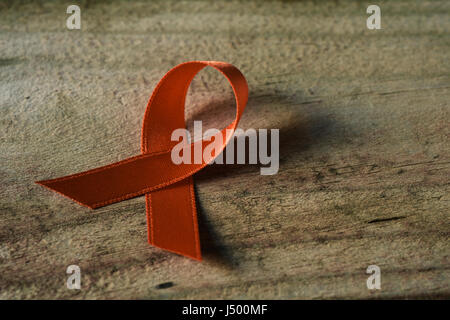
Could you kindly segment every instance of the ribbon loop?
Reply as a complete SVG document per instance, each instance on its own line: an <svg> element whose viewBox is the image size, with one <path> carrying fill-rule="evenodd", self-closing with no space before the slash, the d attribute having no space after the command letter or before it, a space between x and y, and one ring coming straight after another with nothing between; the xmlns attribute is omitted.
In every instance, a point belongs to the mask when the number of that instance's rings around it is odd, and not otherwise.
<svg viewBox="0 0 450 320"><path fill-rule="evenodd" d="M236 119L222 130L223 142L220 150L224 149L232 135L227 134L226 129L235 130L248 99L248 87L245 78L237 68L228 63L213 61L193 61L178 65L169 71L160 81L154 90L146 109L143 122L141 141L141 154L106 166L59 178L36 182L39 184L70 198L80 204L93 209L145 194L148 230L148 242L153 245L194 259L201 260L200 246L192 175L214 160L221 152L216 153L206 161L202 159L201 163L172 163L171 150L177 142L171 141L172 132L179 128L185 128L184 109L186 94L192 80L198 72L206 66L210 66L218 70L227 78L233 89L236 101ZM192 155L197 147L204 151L207 144L202 140L190 144Z"/></svg>

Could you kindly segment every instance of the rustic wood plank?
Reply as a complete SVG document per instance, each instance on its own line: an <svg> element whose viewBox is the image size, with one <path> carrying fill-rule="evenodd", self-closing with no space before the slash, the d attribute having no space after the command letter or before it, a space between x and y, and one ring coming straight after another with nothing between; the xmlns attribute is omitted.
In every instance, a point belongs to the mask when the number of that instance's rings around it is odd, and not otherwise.
<svg viewBox="0 0 450 320"><path fill-rule="evenodd" d="M81 31L65 29L66 3L6 1L0 4L0 160L0 299L39 298L269 298L448 298L450 294L449 235L449 180L450 22L449 1L381 1L382 30L366 30L366 3L353 1L243 2L83 2ZM280 128L280 172L273 176L259 176L259 165L211 166L195 176L204 262L200 263L147 246L144 198L137 198L92 211L36 186L33 181L78 172L139 153L140 126L148 97L158 80L175 64L195 59L228 61L239 67L248 79L251 93L241 128ZM206 69L193 81L187 101L187 119L203 119L208 126L220 127L233 117L234 107L230 89L218 73ZM82 290L74 291L66 289L66 268L75 263L82 269ZM382 268L382 290L368 291L366 268L373 263Z"/></svg>

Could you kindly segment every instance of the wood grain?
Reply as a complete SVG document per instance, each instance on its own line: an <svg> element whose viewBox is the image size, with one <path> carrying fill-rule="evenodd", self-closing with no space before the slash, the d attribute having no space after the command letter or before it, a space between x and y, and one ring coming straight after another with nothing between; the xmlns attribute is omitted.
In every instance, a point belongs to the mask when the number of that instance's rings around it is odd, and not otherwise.
<svg viewBox="0 0 450 320"><path fill-rule="evenodd" d="M184 2L86 1L81 4L82 30L66 30L66 2L5 2L0 5L0 264L0 299L122 299L185 299L426 298L450 298L449 192L450 10L449 1L378 1L382 11L382 30L367 30L365 1L212 2ZM250 99L241 122L241 128L280 128L280 170L275 176L261 176L256 165L210 166L195 176L204 262L200 263L146 245L145 198L137 198L92 211L39 187L33 181L61 176L114 162L139 153L141 123L147 100L159 79L175 64L195 59L228 61L239 67L249 81ZM190 122L202 119L207 127L221 127L234 117L233 97L225 80L213 70L204 70L195 78L188 95L186 115ZM66 268L73 263L81 266L82 290L66 289ZM366 268L374 263L381 268L381 290L368 291Z"/></svg>

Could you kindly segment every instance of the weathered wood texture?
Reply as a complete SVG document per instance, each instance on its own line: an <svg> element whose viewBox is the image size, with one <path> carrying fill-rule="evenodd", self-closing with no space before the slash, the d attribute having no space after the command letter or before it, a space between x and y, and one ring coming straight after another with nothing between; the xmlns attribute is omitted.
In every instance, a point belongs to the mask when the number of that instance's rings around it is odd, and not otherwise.
<svg viewBox="0 0 450 320"><path fill-rule="evenodd" d="M450 297L449 231L449 200L450 2L444 1L378 1L382 11L382 30L366 29L366 1L233 2L85 2L81 5L82 29L70 31L65 26L67 3L1 2L0 7L0 242L0 298L145 298L385 298ZM259 166L212 166L195 176L204 262L200 263L150 247L146 242L145 198L137 198L92 211L35 185L33 181L73 173L117 161L140 152L140 126L148 98L159 79L173 66L187 60L224 60L238 66L247 77L251 91L248 106L241 123L242 128L280 128L280 171L274 176L259 176ZM222 126L234 116L233 98L226 82L215 70L202 70L189 91L187 118L204 120L209 126ZM74 291L66 289L66 268L73 263L82 267L82 290ZM373 263L381 268L381 291L368 291L366 268Z"/></svg>

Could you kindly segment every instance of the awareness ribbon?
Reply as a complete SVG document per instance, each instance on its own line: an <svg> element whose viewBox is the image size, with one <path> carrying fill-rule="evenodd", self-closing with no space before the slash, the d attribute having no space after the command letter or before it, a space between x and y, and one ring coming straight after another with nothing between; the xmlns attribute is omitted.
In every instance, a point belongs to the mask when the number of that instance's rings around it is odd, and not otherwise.
<svg viewBox="0 0 450 320"><path fill-rule="evenodd" d="M170 70L160 81L154 90L146 109L143 122L141 141L141 154L106 166L59 178L41 181L37 183L92 209L101 207L145 194L146 200L148 242L154 246L201 261L201 256L193 182L193 175L215 159L225 147L237 126L248 99L248 87L245 78L237 68L225 62L209 61L191 61L179 65ZM177 141L171 141L172 132L176 129L185 128L184 110L186 94L190 84L195 75L206 66L210 66L221 72L228 80L232 87L236 101L236 119L221 131L223 143L219 152L213 151L210 157L191 163L176 164L172 161L171 152ZM203 139L189 144L191 155L199 150L203 151L207 145Z"/></svg>

